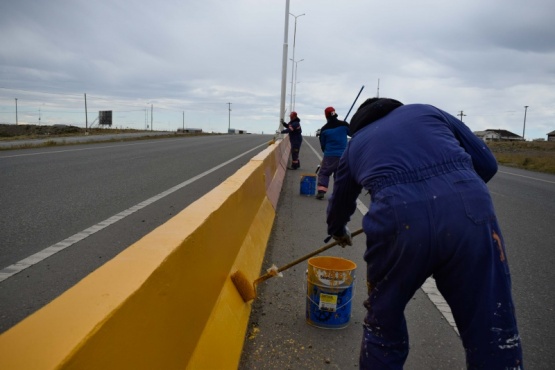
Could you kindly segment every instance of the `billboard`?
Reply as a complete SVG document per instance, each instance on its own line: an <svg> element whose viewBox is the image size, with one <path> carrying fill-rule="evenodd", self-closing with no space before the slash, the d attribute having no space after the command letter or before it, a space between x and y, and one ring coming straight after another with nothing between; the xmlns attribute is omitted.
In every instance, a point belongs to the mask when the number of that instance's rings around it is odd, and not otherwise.
<svg viewBox="0 0 555 370"><path fill-rule="evenodd" d="M104 126L112 126L112 111L99 111L99 125Z"/></svg>

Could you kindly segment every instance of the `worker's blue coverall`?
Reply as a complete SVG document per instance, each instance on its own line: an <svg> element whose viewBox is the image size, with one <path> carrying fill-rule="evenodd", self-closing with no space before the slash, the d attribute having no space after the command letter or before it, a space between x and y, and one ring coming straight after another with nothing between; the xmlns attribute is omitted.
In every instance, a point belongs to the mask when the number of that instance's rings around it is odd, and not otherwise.
<svg viewBox="0 0 555 370"><path fill-rule="evenodd" d="M468 369L522 369L522 352L511 291L511 282L503 238L496 217L491 197L485 183L493 177L497 170L496 160L485 143L476 137L460 120L430 105L413 104L399 107L355 133L340 161L328 207L328 234L341 235L356 207L356 199L363 188L371 193L372 201L368 212L363 219L363 228L367 238L367 247L364 258L367 263L368 298L364 304L367 309L360 358L360 369L401 369L408 355L409 341L404 312L407 303L428 277L433 276L440 291L452 310L466 353Z"/></svg>
<svg viewBox="0 0 555 370"><path fill-rule="evenodd" d="M291 169L296 169L300 168L300 161L299 157L300 149L303 139L302 134L302 129L300 123L300 118L297 117L292 119L289 123L283 123L283 126L286 128L280 132L285 134L286 132L289 136L291 147Z"/></svg>

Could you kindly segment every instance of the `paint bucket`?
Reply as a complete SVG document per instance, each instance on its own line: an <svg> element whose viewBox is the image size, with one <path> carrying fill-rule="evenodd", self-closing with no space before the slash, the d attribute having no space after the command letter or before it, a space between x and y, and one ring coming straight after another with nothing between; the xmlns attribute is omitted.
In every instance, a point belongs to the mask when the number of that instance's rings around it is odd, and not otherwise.
<svg viewBox="0 0 555 370"><path fill-rule="evenodd" d="M319 256L308 259L307 282L306 319L308 324L321 328L334 329L338 329L346 327L349 323L351 316L351 312L356 265L354 262L343 258L327 256Z"/></svg>
<svg viewBox="0 0 555 370"><path fill-rule="evenodd" d="M307 196L311 196L315 195L316 189L316 180L317 176L313 174L304 174L301 176L300 189L300 194L303 195Z"/></svg>

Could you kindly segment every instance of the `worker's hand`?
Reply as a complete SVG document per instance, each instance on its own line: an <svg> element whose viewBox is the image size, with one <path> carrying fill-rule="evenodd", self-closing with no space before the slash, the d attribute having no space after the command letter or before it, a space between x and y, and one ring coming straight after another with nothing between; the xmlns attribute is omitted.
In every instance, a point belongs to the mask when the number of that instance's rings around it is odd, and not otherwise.
<svg viewBox="0 0 555 370"><path fill-rule="evenodd" d="M343 235L332 235L332 238L337 241L340 246L344 247L348 245L348 246L352 246L352 238L351 233L347 226L345 226Z"/></svg>

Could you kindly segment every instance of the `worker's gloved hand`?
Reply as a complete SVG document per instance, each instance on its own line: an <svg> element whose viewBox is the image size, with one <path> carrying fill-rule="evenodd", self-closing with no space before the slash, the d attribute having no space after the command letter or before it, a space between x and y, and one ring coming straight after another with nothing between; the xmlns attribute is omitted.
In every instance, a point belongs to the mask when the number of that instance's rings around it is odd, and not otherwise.
<svg viewBox="0 0 555 370"><path fill-rule="evenodd" d="M341 235L332 235L332 238L337 241L340 246L344 247L348 245L348 246L352 246L352 238L351 233L347 226L345 226L344 229L344 233Z"/></svg>

